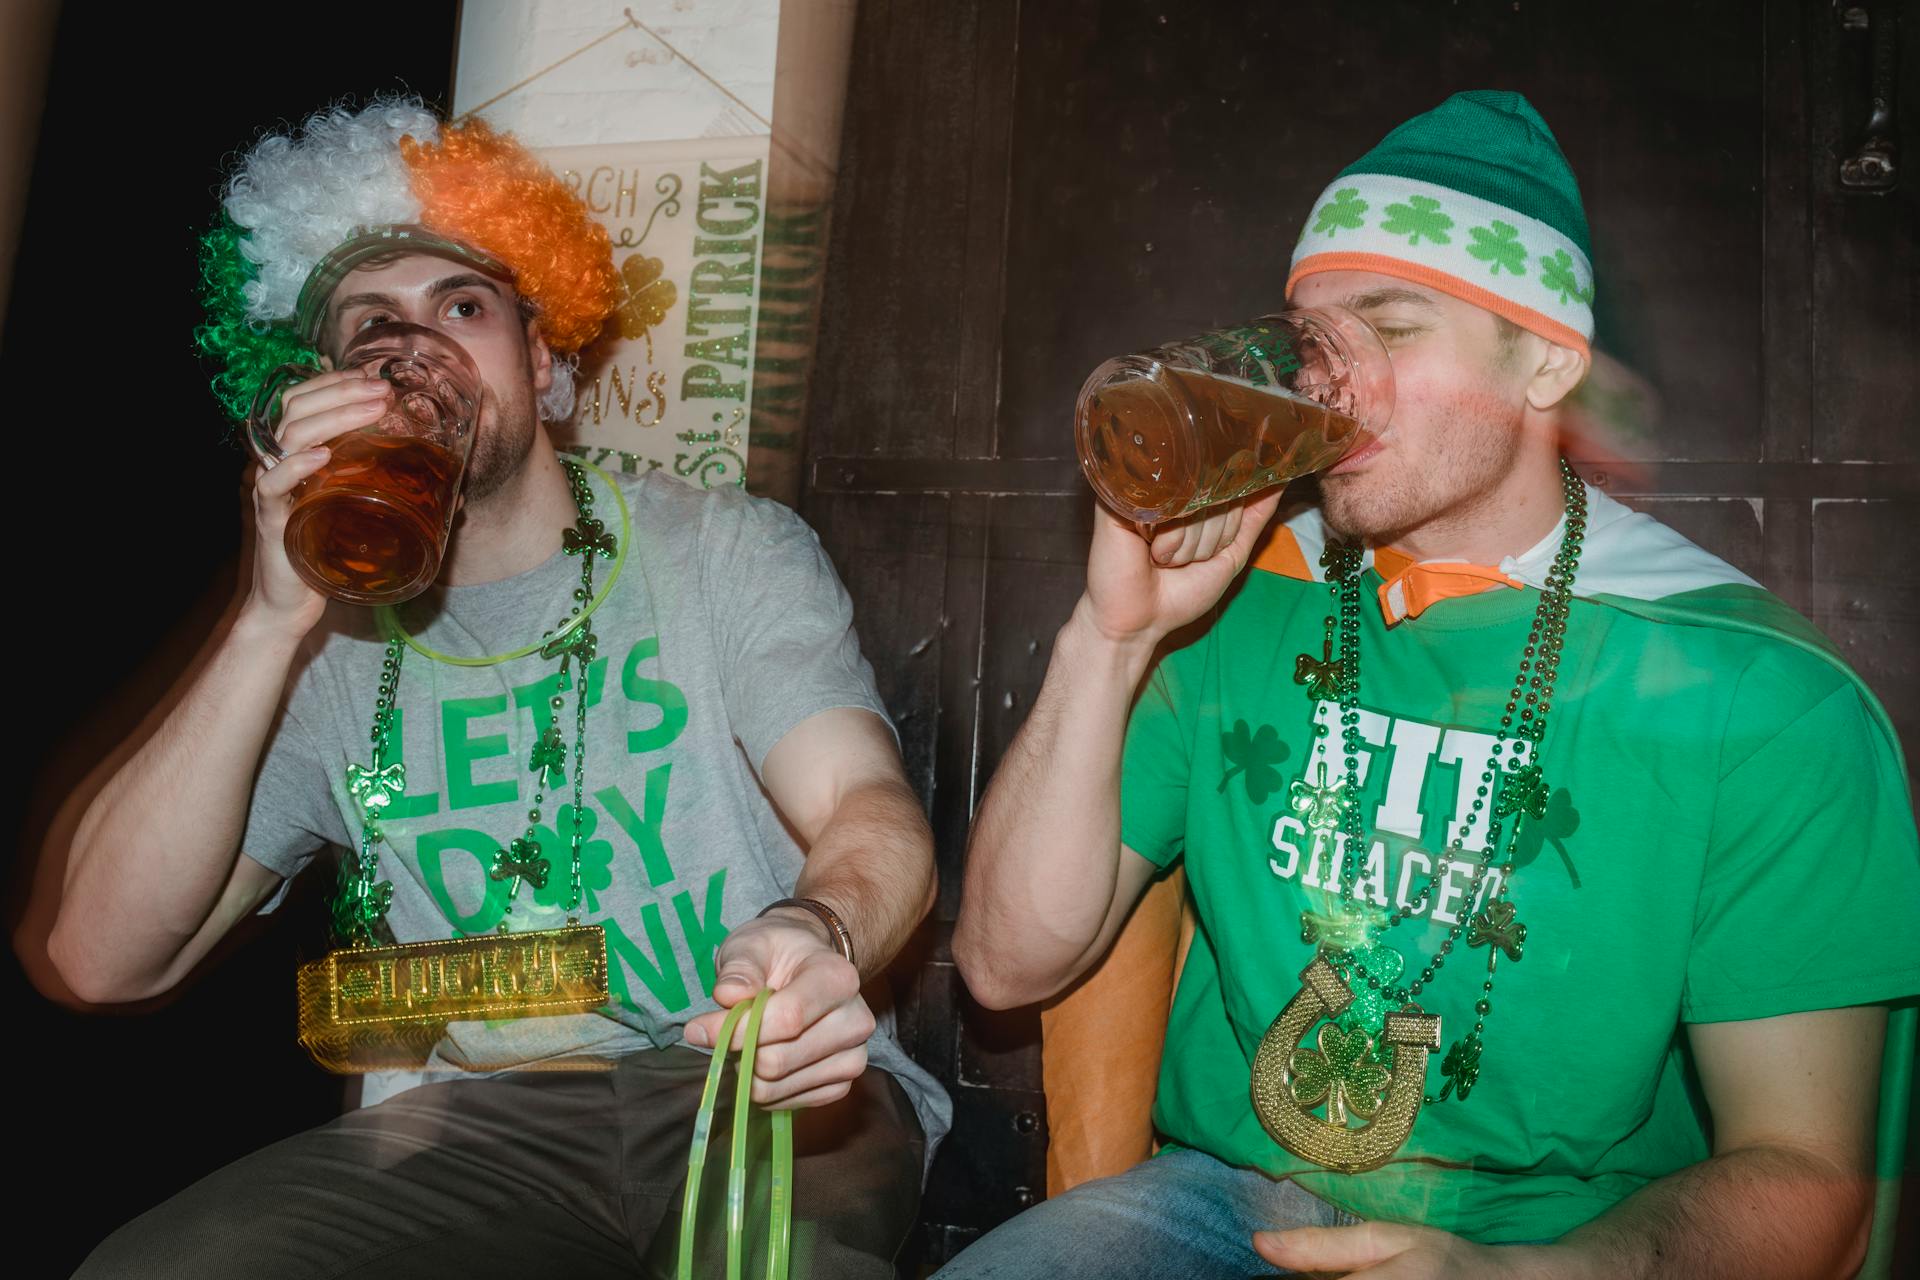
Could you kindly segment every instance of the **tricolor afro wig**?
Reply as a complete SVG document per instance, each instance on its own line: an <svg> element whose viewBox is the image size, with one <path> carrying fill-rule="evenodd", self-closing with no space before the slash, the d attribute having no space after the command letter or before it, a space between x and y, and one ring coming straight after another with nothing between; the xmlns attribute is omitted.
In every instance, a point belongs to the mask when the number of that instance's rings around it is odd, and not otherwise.
<svg viewBox="0 0 1920 1280"><path fill-rule="evenodd" d="M340 279L362 261L407 245L467 262L509 281L537 319L540 334L557 354L553 387L540 400L542 418L563 421L573 409L572 356L593 339L617 304L620 286L606 232L562 181L516 141L475 120L445 125L415 97L381 97L358 111L342 104L312 115L297 132L265 136L243 155L225 185L222 219L201 241L201 272L206 319L195 335L202 352L222 365L212 388L235 418L245 418L257 388L274 367L287 361L312 361L326 303Z"/></svg>

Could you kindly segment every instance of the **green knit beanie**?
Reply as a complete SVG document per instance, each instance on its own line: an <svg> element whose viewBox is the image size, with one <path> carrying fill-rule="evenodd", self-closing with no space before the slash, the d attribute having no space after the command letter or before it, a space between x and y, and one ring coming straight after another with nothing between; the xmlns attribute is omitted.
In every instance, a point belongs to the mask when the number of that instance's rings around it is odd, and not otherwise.
<svg viewBox="0 0 1920 1280"><path fill-rule="evenodd" d="M1295 249L1287 292L1304 276L1331 270L1364 270L1422 283L1493 312L1551 341L1589 354L1593 328L1590 236L1576 180L1551 131L1535 109L1517 92L1478 90L1455 94L1438 107L1401 125L1337 177L1318 201Z"/></svg>

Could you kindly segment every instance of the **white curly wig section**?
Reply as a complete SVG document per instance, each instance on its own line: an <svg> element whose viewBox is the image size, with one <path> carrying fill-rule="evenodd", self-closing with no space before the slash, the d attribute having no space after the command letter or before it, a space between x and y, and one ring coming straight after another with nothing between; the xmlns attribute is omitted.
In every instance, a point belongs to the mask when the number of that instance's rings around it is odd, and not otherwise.
<svg viewBox="0 0 1920 1280"><path fill-rule="evenodd" d="M555 352L551 369L552 383L538 401L538 414L542 421L556 423L566 422L574 412L576 401L576 379L579 360L577 355L561 356Z"/></svg>
<svg viewBox="0 0 1920 1280"><path fill-rule="evenodd" d="M397 143L405 135L430 143L439 141L439 120L416 97L379 96L357 111L343 103L313 114L297 133L265 136L243 157L227 185L223 206L230 218L247 233L240 250L258 267L258 278L245 287L248 319L269 323L293 317L302 285L315 265L359 227L418 222L422 213Z"/></svg>

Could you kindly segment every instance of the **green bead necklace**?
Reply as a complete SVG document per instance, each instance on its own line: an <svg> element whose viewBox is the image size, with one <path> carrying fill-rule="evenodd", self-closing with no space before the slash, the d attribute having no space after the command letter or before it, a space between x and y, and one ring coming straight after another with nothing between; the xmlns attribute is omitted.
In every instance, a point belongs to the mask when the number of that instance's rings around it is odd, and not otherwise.
<svg viewBox="0 0 1920 1280"><path fill-rule="evenodd" d="M1512 770L1488 817L1485 845L1465 896L1469 904L1476 900L1489 868L1504 849L1499 892L1480 912L1462 916L1451 928L1417 979L1402 986L1368 969L1366 948L1343 947L1333 959L1336 970L1361 981L1380 998L1396 1004L1415 999L1444 966L1463 931L1470 947L1487 947L1487 970L1473 1030L1451 1046L1441 1068L1449 1083L1427 1102L1443 1101L1451 1091L1464 1101L1475 1082L1498 956L1504 950L1513 961L1521 959L1527 930L1507 896L1511 886L1513 845L1524 819L1544 819L1549 791L1539 762L1570 611L1572 586L1584 541L1587 507L1584 486L1563 458L1560 465L1565 503L1565 535L1545 582L1517 674L1503 711L1490 759L1477 783L1469 814L1445 852L1450 859L1461 855L1476 819L1484 813L1504 756L1520 759L1523 741L1528 762ZM1325 556L1339 618L1342 671L1337 689L1344 760L1342 825L1348 852L1339 865L1343 909L1352 917L1364 912L1353 900L1354 866L1364 849L1358 783L1360 662L1358 642L1361 550L1355 543L1330 544ZM1419 914L1444 872L1438 868L1406 906L1390 913L1381 927L1388 930ZM1501 826L1509 819L1506 841Z"/></svg>
<svg viewBox="0 0 1920 1280"><path fill-rule="evenodd" d="M1527 931L1510 899L1514 845L1524 822L1544 819L1549 791L1539 762L1567 628L1573 587L1588 521L1585 488L1563 458L1564 535L1546 579L1491 753L1465 817L1431 876L1406 906L1386 914L1354 897L1354 888L1364 848L1359 779L1361 545L1330 541L1321 557L1332 598L1321 658L1299 655L1294 677L1313 701L1337 704L1343 773L1330 783L1323 764L1316 779L1294 782L1288 801L1310 831L1334 846L1342 900L1336 914L1301 913L1301 940L1317 946L1315 959L1302 974L1302 988L1269 1027L1255 1058L1252 1081L1254 1108L1270 1134L1293 1154L1351 1173L1379 1166L1406 1140L1421 1104L1467 1098L1476 1083L1499 954L1520 961ZM1378 935L1420 914L1452 859L1459 859L1480 818L1486 819L1486 840L1465 897L1469 906L1478 898L1490 867L1500 863L1500 887L1480 911L1463 913L1412 982L1397 981L1406 963L1399 953L1375 942ZM1449 1046L1441 1067L1447 1082L1437 1095L1423 1091L1426 1052L1439 1046L1439 1019L1413 1003L1441 971L1464 931L1469 948L1487 948L1487 968L1472 1030ZM1323 1018L1318 1052L1299 1044L1300 1037ZM1346 1126L1348 1107L1371 1120L1357 1130ZM1309 1109L1325 1100L1329 1119L1314 1116ZM1315 735L1328 736L1328 725L1315 721ZM1496 778L1510 774L1494 798Z"/></svg>
<svg viewBox="0 0 1920 1280"><path fill-rule="evenodd" d="M597 654L597 638L590 620L619 575L630 540L630 515L616 485L612 488L621 510L622 534L617 538L593 515L594 497L586 479L587 463L562 459L578 520L562 534L563 552L581 558L581 578L570 614L533 645L479 658L458 658L430 649L406 631L391 607L378 610L378 620L388 639L370 735L372 766L347 765L348 789L362 811L363 825L357 857L343 859L332 911L334 931L344 946L371 946L392 901L393 884L378 879L378 846L384 839L381 815L405 790L405 763L388 761L392 750L391 732L398 682L408 647L435 661L462 666L493 665L537 652L546 659L560 659L558 688L550 700L546 727L536 743L528 766L537 782L525 832L496 853L488 874L496 881L511 881L504 916L511 917L522 880L544 889L552 870L535 834L548 789L566 781L568 757L571 753L573 794L567 915L569 927L577 925L581 894L588 668ZM575 692L573 747L570 754L559 725L567 691ZM615 560L605 585L597 596L593 587L596 559ZM508 933L510 920L503 917L497 932Z"/></svg>

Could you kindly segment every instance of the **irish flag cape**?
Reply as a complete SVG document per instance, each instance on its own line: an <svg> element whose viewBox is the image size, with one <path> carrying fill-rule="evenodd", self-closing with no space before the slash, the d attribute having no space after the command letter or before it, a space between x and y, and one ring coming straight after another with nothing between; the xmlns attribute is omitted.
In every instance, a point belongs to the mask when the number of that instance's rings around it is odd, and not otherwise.
<svg viewBox="0 0 1920 1280"><path fill-rule="evenodd" d="M1575 597L1662 624L1716 628L1778 639L1831 664L1855 685L1895 757L1904 760L1896 733L1880 702L1819 630L1760 584L1647 515L1636 512L1588 485L1588 529L1574 586ZM1289 577L1325 582L1319 559L1327 539L1321 515L1316 507L1291 519L1256 553L1252 567ZM1544 540L1522 555L1505 557L1490 578L1504 577L1537 590L1543 589L1564 530L1564 518ZM1369 548L1363 560L1371 567L1375 553Z"/></svg>
<svg viewBox="0 0 1920 1280"><path fill-rule="evenodd" d="M1649 516L1632 510L1588 485L1588 529L1574 586L1575 597L1661 624L1715 628L1777 639L1831 664L1852 681L1888 747L1905 768L1899 740L1881 703L1829 642L1810 622L1747 576ZM1876 1222L1891 1222L1897 1207L1913 1084L1913 1060L1920 1009L1911 1003L1890 1010L1881 1082L1878 1130ZM1311 508L1276 530L1254 557L1253 568L1302 580L1325 581L1319 561L1327 537L1319 510ZM1542 542L1520 556L1504 558L1490 578L1505 577L1540 591L1561 541L1564 520ZM1891 1232L1875 1232L1876 1248L1890 1248Z"/></svg>

